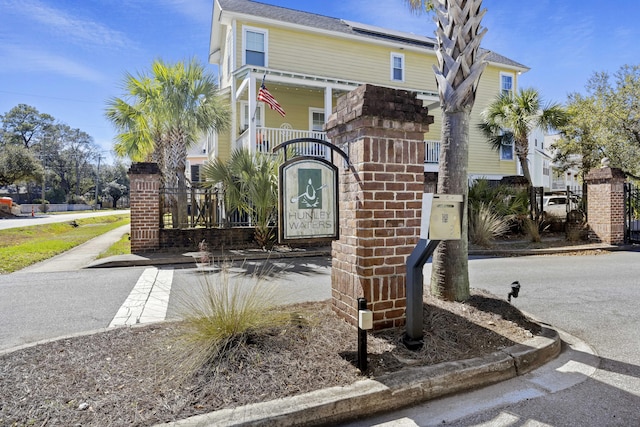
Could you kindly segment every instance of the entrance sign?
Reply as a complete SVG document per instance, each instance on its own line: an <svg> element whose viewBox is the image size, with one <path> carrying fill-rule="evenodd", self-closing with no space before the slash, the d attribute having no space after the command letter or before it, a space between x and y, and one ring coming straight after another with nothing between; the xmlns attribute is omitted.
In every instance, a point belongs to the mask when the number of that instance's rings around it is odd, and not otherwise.
<svg viewBox="0 0 640 427"><path fill-rule="evenodd" d="M284 163L280 168L280 240L315 238L337 238L338 232L337 183L337 168L323 158L295 158Z"/></svg>

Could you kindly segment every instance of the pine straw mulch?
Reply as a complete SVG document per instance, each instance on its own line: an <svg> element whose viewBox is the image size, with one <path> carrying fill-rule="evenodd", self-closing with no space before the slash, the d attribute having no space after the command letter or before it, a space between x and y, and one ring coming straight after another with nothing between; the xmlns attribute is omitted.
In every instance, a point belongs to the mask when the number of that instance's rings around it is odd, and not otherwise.
<svg viewBox="0 0 640 427"><path fill-rule="evenodd" d="M182 327L176 322L117 329L101 333L51 342L0 356L0 426L37 426L150 426L216 410L294 395L332 386L348 385L364 377L355 366L357 350L357 330L335 316L328 302L302 304L291 307L299 316L292 316L296 321L262 335L252 337L235 350L232 356L187 378L173 368L180 364L180 353L174 345ZM540 326L532 322L510 304L483 291L473 290L471 299L464 303L448 303L426 296L424 316L425 345L418 353L407 350L402 343L403 330L390 330L368 334L369 369L364 375L374 378L397 371L406 366L426 365L481 356L527 340L540 332Z"/></svg>

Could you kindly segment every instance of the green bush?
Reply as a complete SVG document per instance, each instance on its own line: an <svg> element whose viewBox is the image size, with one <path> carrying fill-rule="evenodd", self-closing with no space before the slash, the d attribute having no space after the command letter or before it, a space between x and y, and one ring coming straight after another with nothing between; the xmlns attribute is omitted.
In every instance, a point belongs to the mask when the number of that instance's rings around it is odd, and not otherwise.
<svg viewBox="0 0 640 427"><path fill-rule="evenodd" d="M490 247L495 238L505 234L509 231L509 218L503 217L492 211L489 205L482 202L470 208L469 223L469 240L473 243L485 247Z"/></svg>
<svg viewBox="0 0 640 427"><path fill-rule="evenodd" d="M487 179L478 179L472 183L469 189L468 202L469 215L470 221L473 214L479 212L482 204L493 213L507 222L510 231L519 232L523 230L523 220L529 216L529 196L527 190L519 190L503 185L492 186Z"/></svg>
<svg viewBox="0 0 640 427"><path fill-rule="evenodd" d="M267 274L263 272L254 274L247 280L239 275L232 277L230 265L223 265L218 275L204 273L199 292L182 298L180 311L184 321L181 326L181 332L177 342L178 351L175 355L178 360L173 362L177 369L178 375L190 375L201 369L218 365L221 359L234 357L238 349L251 342L254 338L290 321L291 316L275 308L275 289L267 283L265 279Z"/></svg>

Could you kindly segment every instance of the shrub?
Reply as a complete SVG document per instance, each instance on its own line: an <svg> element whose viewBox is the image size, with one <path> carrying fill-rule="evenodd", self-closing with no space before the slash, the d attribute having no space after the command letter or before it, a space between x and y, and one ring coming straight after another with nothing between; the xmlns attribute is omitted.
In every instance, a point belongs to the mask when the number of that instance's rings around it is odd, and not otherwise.
<svg viewBox="0 0 640 427"><path fill-rule="evenodd" d="M527 217L522 220L522 224L524 232L530 238L531 242L536 243L541 242L541 234L544 229L548 228L549 224L541 220L534 220Z"/></svg>
<svg viewBox="0 0 640 427"><path fill-rule="evenodd" d="M221 359L233 357L237 349L249 343L259 334L267 333L274 328L288 322L291 317L280 310L275 310L275 289L266 282L267 273L259 272L251 275L249 280L231 276L230 265L223 264L218 275L204 274L199 291L181 300L181 310L184 320L181 333L177 343L179 351L177 364L179 373L188 376L203 368L214 367Z"/></svg>
<svg viewBox="0 0 640 427"><path fill-rule="evenodd" d="M509 218L503 217L492 211L491 206L482 202L477 205L470 207L469 224L469 238L472 243L485 247L489 247L494 239L499 236L503 235L509 231Z"/></svg>

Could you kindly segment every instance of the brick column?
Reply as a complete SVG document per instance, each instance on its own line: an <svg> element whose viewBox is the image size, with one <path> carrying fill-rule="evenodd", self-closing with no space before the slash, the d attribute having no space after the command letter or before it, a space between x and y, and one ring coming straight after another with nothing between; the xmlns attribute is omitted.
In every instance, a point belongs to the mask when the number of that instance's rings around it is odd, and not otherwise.
<svg viewBox="0 0 640 427"><path fill-rule="evenodd" d="M424 189L424 134L433 120L414 93L369 85L365 85L341 97L326 126L329 139L349 154L352 167L343 171L340 176L339 192L340 238L332 244L332 300L334 310L347 321L357 325L357 297L367 298L369 308L374 312L374 329L402 326L405 321L406 300L405 295L406 259L419 239L422 196Z"/></svg>
<svg viewBox="0 0 640 427"><path fill-rule="evenodd" d="M585 178L587 185L587 214L589 230L588 237L590 241L606 243L615 245L624 243L624 229L625 211L624 190L625 174L619 169L605 167L591 170Z"/></svg>
<svg viewBox="0 0 640 427"><path fill-rule="evenodd" d="M161 175L157 163L133 163L128 171L130 183L131 243L131 252L135 254L158 250L160 246L160 232L159 228L160 218L160 191Z"/></svg>

